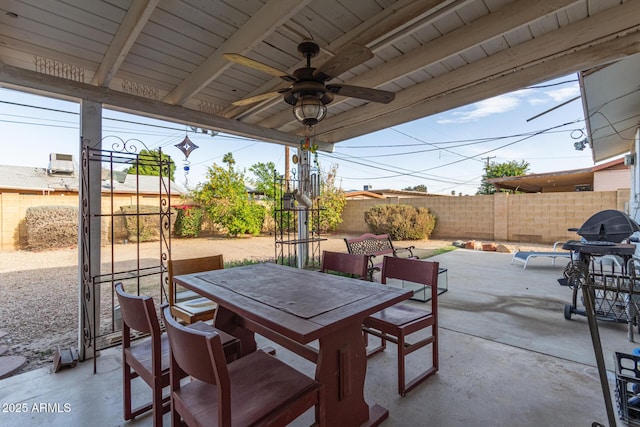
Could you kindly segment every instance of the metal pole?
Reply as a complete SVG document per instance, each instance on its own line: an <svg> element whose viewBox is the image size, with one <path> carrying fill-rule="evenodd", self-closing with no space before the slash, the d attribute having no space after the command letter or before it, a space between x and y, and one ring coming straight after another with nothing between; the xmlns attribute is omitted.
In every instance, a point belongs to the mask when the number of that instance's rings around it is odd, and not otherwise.
<svg viewBox="0 0 640 427"><path fill-rule="evenodd" d="M609 425L611 427L615 427L617 423L613 406L611 401L609 385L606 372L606 368L604 360L601 341L598 328L593 299L594 292L589 285L583 285L582 288L584 303L595 356L604 399L606 408Z"/></svg>
<svg viewBox="0 0 640 427"><path fill-rule="evenodd" d="M298 207L298 245L297 264L298 268L305 268L308 261L309 245L308 208L303 206L299 202ZM309 185L310 159L309 152L299 148L298 151L299 162L298 167L299 174L298 191L304 196L309 196Z"/></svg>

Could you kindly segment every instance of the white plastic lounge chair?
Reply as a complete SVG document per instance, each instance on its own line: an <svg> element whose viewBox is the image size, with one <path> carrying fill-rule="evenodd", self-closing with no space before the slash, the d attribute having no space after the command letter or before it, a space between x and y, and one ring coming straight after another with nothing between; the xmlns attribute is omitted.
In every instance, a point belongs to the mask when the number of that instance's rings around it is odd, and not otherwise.
<svg viewBox="0 0 640 427"><path fill-rule="evenodd" d="M518 251L514 253L511 263L512 264L517 261L524 263L523 269L526 269L528 263L531 258L540 257L545 257L552 258L552 266L555 266L556 258L564 258L571 259L571 251L558 251L558 247L561 247L565 243L564 241L554 242L553 251Z"/></svg>

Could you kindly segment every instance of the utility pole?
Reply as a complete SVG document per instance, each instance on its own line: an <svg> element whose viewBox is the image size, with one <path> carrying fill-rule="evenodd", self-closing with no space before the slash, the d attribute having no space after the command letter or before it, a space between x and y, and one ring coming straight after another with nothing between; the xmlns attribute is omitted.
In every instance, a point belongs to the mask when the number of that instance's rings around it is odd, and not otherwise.
<svg viewBox="0 0 640 427"><path fill-rule="evenodd" d="M287 145L285 145L285 172L284 176L285 182L287 182L288 183L290 171L290 147Z"/></svg>
<svg viewBox="0 0 640 427"><path fill-rule="evenodd" d="M485 158L481 158L485 160L486 160L486 164L485 168L488 169L490 166L490 159L496 158L496 156L488 156Z"/></svg>

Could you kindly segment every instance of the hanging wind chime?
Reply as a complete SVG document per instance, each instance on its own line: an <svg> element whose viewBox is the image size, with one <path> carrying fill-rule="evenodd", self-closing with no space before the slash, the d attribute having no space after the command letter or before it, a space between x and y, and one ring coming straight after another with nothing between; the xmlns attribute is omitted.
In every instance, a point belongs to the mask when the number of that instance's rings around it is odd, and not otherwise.
<svg viewBox="0 0 640 427"><path fill-rule="evenodd" d="M200 147L194 144L189 138L187 134L183 140L183 141L175 145L185 156L183 163L183 167L185 179L185 187L188 191L188 176L190 168L190 162L188 158L192 151Z"/></svg>

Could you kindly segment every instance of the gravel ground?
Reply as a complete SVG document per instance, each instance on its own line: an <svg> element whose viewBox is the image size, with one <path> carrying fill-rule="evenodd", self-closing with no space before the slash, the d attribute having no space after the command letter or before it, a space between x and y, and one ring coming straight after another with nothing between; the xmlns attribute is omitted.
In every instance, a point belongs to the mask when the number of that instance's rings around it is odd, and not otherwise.
<svg viewBox="0 0 640 427"><path fill-rule="evenodd" d="M0 260L0 330L7 334L0 338L0 347L4 344L9 348L5 355L24 355L29 362L19 371L24 372L46 366L52 366L53 349L59 344L62 348L77 347L78 307L78 253L76 247L60 250L39 252L19 251L0 251ZM223 253L226 261L251 259L264 260L274 257L274 242L271 236L235 239L215 238L204 238L172 241L172 257L176 259ZM419 256L425 256L433 249L450 245L451 241L428 240L416 242L396 242L396 246L415 245ZM134 244L115 246L115 262L120 263L129 263L136 258L138 246ZM144 243L139 246L140 258L157 265L160 251L159 243ZM333 236L321 244L321 250L345 251L343 236ZM548 245L529 245L505 243L511 248L550 250ZM102 257L103 261L111 259L110 248L104 248Z"/></svg>

